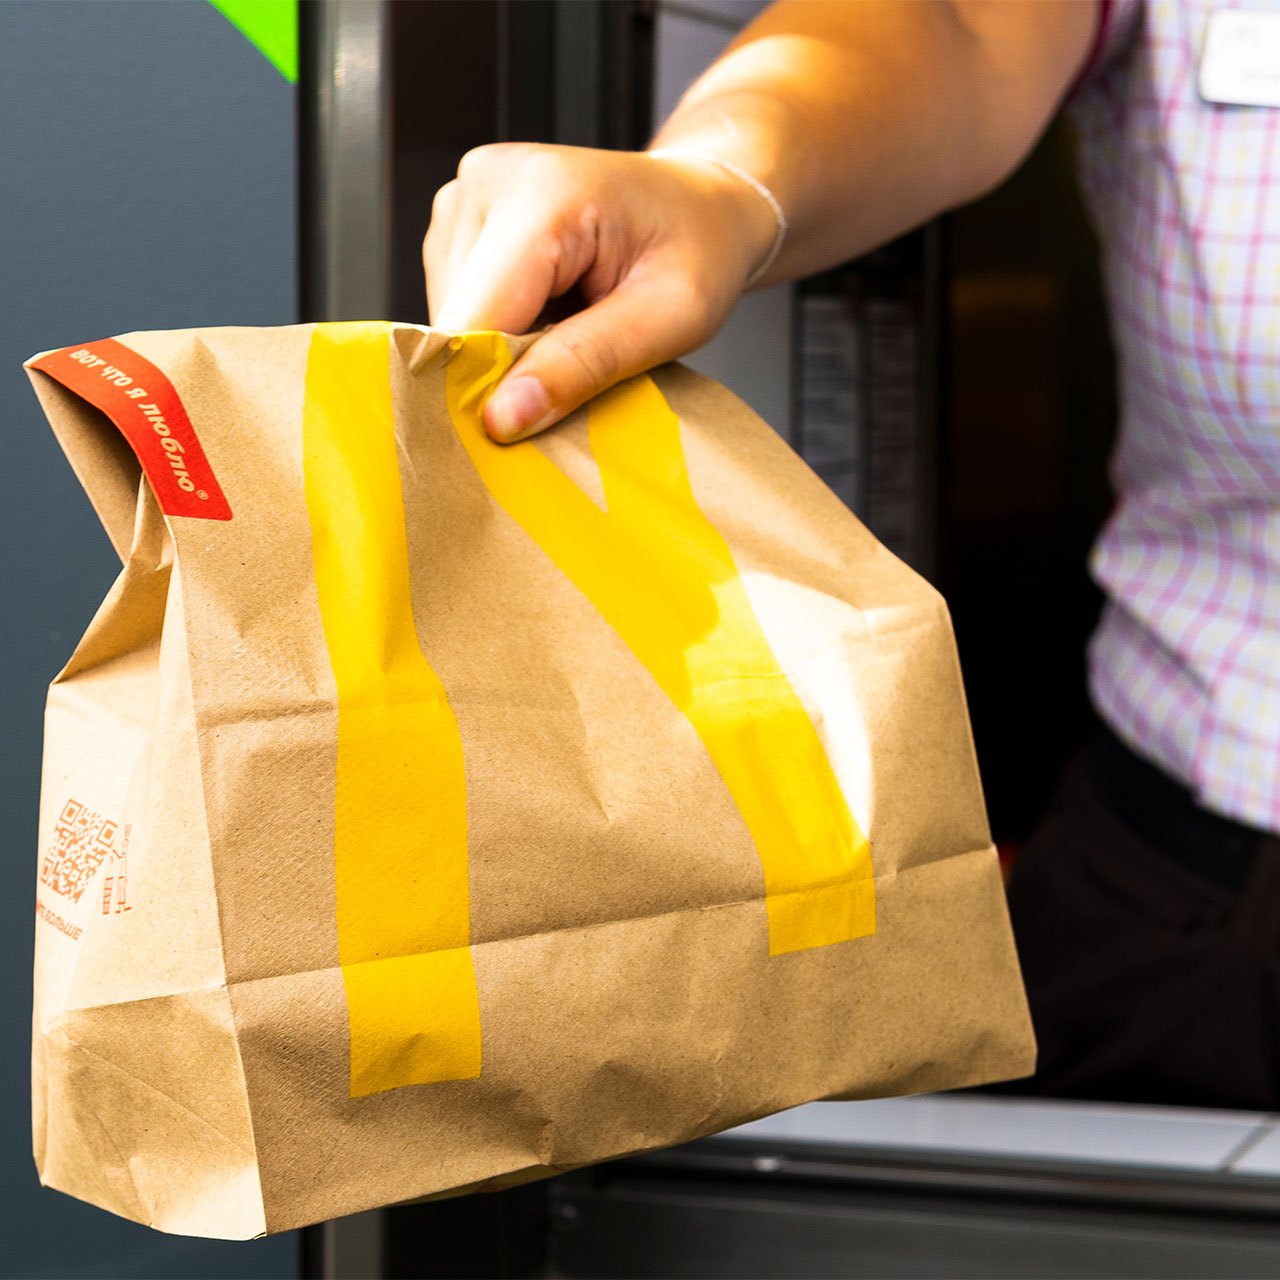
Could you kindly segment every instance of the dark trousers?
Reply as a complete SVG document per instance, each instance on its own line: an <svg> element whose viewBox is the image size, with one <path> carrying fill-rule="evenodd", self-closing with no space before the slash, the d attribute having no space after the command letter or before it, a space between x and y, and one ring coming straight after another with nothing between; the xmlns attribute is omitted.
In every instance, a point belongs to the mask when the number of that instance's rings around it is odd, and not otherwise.
<svg viewBox="0 0 1280 1280"><path fill-rule="evenodd" d="M1044 821L1017 859L1010 885L1010 907L1040 1051L1038 1073L1023 1091L1049 1096L1280 1110L1280 839L1199 810L1188 792L1105 732L1070 768Z"/></svg>

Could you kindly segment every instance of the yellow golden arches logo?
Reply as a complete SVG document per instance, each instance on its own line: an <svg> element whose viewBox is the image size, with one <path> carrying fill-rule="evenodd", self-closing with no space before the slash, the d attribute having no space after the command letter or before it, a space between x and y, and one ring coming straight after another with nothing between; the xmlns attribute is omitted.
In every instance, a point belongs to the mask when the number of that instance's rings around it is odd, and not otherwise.
<svg viewBox="0 0 1280 1280"><path fill-rule="evenodd" d="M481 1022L471 951L465 779L460 734L443 686L422 654L412 616L408 547L389 382L389 327L381 323L317 325L309 353L303 420L305 487L321 616L338 694L335 871L339 951L350 1022L350 1093L357 1097L409 1085L477 1077L481 1069ZM875 891L869 849L848 808L813 725L767 644L724 540L698 508L689 484L677 420L651 379L636 378L604 395L590 409L588 432L607 500L604 512L530 442L500 447L487 438L479 421L483 400L512 361L501 335L478 333L459 339L446 371L446 399L454 428L489 492L609 622L699 734L753 836L764 872L771 955L845 942L875 932Z"/></svg>

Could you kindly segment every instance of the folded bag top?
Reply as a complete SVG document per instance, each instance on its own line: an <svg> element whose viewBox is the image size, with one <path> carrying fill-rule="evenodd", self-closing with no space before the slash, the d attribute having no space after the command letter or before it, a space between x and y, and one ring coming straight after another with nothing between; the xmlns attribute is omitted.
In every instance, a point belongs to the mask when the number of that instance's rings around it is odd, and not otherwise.
<svg viewBox="0 0 1280 1280"><path fill-rule="evenodd" d="M125 566L49 697L40 824L34 1070L36 1160L45 1183L165 1231L242 1238L459 1188L500 1185L695 1137L815 1098L872 1096L956 1087L1029 1072L1035 1053L980 792L950 626L939 595L882 547L773 432L725 389L675 364L618 385L543 437L502 447L482 430L483 401L529 338L364 323L139 333L42 354L27 364L43 408Z"/></svg>

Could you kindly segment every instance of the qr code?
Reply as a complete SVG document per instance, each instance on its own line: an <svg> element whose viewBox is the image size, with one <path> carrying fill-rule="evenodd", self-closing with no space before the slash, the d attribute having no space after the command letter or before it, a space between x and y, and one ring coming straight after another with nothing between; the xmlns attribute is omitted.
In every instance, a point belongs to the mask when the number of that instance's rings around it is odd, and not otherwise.
<svg viewBox="0 0 1280 1280"><path fill-rule="evenodd" d="M40 881L56 892L77 902L102 863L113 852L119 824L91 810L70 798L61 812L54 829L53 842L45 853L40 872Z"/></svg>

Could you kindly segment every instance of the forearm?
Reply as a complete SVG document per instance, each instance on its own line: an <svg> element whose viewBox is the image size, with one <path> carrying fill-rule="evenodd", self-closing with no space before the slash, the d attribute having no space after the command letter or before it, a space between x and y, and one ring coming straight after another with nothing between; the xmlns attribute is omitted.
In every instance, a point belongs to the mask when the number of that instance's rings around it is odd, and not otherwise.
<svg viewBox="0 0 1280 1280"><path fill-rule="evenodd" d="M494 439L508 442L544 429L610 385L702 345L719 329L775 244L775 218L768 201L733 169L746 170L776 195L791 230L764 282L803 275L861 253L998 182L1031 146L1084 61L1096 25L1099 0L783 0L764 13L689 93L653 145L730 161L522 144L482 147L465 156L456 179L438 192L424 251L433 324L448 329L494 328L522 332L536 323L546 304L576 285L586 305L545 332L519 359L485 405L485 422Z"/></svg>
<svg viewBox="0 0 1280 1280"><path fill-rule="evenodd" d="M1087 56L1098 18L1098 0L782 0L763 13L692 88L654 140L654 147L708 151L733 161L755 175L775 193L791 225L785 246L766 278L777 280L803 275L864 252L947 209L971 200L1002 180L1029 151Z"/></svg>

